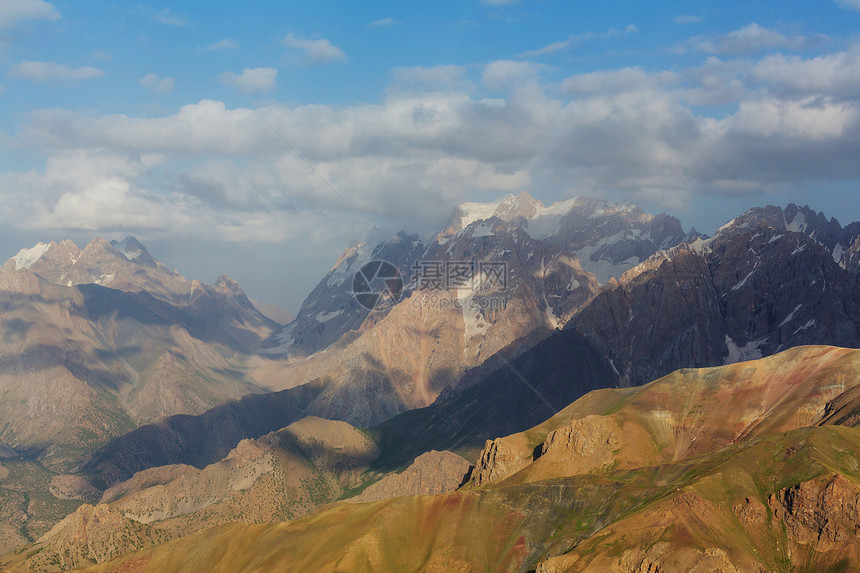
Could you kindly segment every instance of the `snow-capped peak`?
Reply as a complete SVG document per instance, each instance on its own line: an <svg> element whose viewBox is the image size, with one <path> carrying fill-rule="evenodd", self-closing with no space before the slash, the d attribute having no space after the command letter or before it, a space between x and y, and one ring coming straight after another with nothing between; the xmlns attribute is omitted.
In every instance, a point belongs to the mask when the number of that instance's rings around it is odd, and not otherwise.
<svg viewBox="0 0 860 573"><path fill-rule="evenodd" d="M21 249L13 258L16 270L28 269L42 257L49 249L51 245L40 242L37 245L29 249Z"/></svg>
<svg viewBox="0 0 860 573"><path fill-rule="evenodd" d="M136 261L139 263L149 263L151 258L146 249L135 237L130 236L120 241L111 241L109 245L124 255L124 257L130 261ZM142 260L138 260L143 256Z"/></svg>
<svg viewBox="0 0 860 573"><path fill-rule="evenodd" d="M532 198L528 193L524 192L519 195L510 194L496 201L487 203L473 202L462 203L457 207L452 223L455 227L455 231L461 230L478 221L487 220L494 216L506 221L523 218L530 222L530 228L540 226L542 231L545 225L535 225L531 223L548 217L555 221L569 212L582 201L579 197L556 202L549 206L545 206L542 201ZM539 230L533 229L540 234Z"/></svg>
<svg viewBox="0 0 860 573"><path fill-rule="evenodd" d="M477 221L491 218L503 203L515 199L515 195L508 195L500 200L488 203L472 202L461 203L457 208L460 216L459 221L460 228L464 228Z"/></svg>

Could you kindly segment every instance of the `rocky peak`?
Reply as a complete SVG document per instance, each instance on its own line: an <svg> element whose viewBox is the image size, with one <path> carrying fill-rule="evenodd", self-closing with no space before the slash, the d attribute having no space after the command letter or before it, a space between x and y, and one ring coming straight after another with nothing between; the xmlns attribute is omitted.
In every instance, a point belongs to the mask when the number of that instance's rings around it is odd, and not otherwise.
<svg viewBox="0 0 860 573"><path fill-rule="evenodd" d="M500 481L513 474L530 464L533 460L532 452L524 451L518 444L515 437L508 436L487 441L479 456L471 477L471 483L476 486L480 486Z"/></svg>
<svg viewBox="0 0 860 573"><path fill-rule="evenodd" d="M446 230L456 232L464 229L475 222L482 221L495 217L507 222L520 218L530 219L538 213L539 208L543 208L543 203L533 198L524 192L519 195L509 194L496 201L487 203L473 202L466 202L457 206Z"/></svg>
<svg viewBox="0 0 860 573"><path fill-rule="evenodd" d="M148 266L156 266L156 262L144 245L139 242L134 236L129 236L121 241L111 241L110 245L125 256L127 260L132 261L138 264Z"/></svg>
<svg viewBox="0 0 860 573"><path fill-rule="evenodd" d="M244 292L239 283L234 280L225 274L221 274L216 281L214 285L215 289L233 298L242 298L246 297Z"/></svg>

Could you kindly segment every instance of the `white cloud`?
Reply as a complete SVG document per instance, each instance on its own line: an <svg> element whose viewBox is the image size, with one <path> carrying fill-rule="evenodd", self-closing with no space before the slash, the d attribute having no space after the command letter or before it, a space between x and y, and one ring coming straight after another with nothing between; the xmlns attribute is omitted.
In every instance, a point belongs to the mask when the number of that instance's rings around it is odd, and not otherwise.
<svg viewBox="0 0 860 573"><path fill-rule="evenodd" d="M61 17L52 4L39 0L3 0L0 4L0 28L9 28L21 22L31 20L56 20Z"/></svg>
<svg viewBox="0 0 860 573"><path fill-rule="evenodd" d="M674 22L678 24L683 25L697 23L701 22L703 19L702 17L693 15L685 14L686 15L680 15L675 17Z"/></svg>
<svg viewBox="0 0 860 573"><path fill-rule="evenodd" d="M860 0L836 0L837 4L845 8L860 11Z"/></svg>
<svg viewBox="0 0 860 573"><path fill-rule="evenodd" d="M232 39L225 38L219 41L211 43L206 46L206 50L215 51L233 49L237 49L239 46L239 41Z"/></svg>
<svg viewBox="0 0 860 573"><path fill-rule="evenodd" d="M224 84L237 89L246 93L252 93L257 91L266 92L270 91L275 88L276 84L277 70L274 68L267 67L265 68L245 68L241 74L236 74L232 72L224 72L219 77Z"/></svg>
<svg viewBox="0 0 860 573"><path fill-rule="evenodd" d="M543 84L541 64L517 61L493 61L480 72L481 82L467 83L467 69L457 66L401 69L394 72L395 83L380 103L330 106L273 104L255 110L203 99L162 117L133 117L47 110L31 114L17 137L52 154L44 172L23 173L0 181L0 188L21 190L3 208L26 212L21 196L43 205L39 216L18 218L56 227L97 228L119 220L158 230L158 216L196 236L240 241L243 233L265 240L296 236L284 225L333 220L354 232L364 224L257 115L257 111L368 219L425 230L444 224L453 205L472 194L518 191L537 179L550 188L577 185L585 192L605 192L677 209L699 193L728 194L750 193L813 179L860 178L856 149L860 148L860 100L857 87L858 49L815 58L767 57L760 60L708 58L701 66L680 72L626 68L574 75L559 83ZM694 107L706 103L728 104L737 111L710 112ZM86 205L97 207L111 216L87 215Z"/></svg>
<svg viewBox="0 0 860 573"><path fill-rule="evenodd" d="M321 38L317 39L307 39L296 36L290 32L282 41L287 46L303 52L305 57L309 62L317 64L323 64L338 61L345 61L347 58L344 52L338 47L333 45L326 39Z"/></svg>
<svg viewBox="0 0 860 573"><path fill-rule="evenodd" d="M606 70L577 75L566 79L562 84L562 89L568 93L581 94L612 94L633 91L640 91L649 87L663 87L677 84L680 80L679 75L671 72L663 72L656 74L649 74L639 68L632 67L615 70Z"/></svg>
<svg viewBox="0 0 860 573"><path fill-rule="evenodd" d="M541 64L537 64L532 62L526 62L507 60L501 60L492 62L485 67L482 77L482 82L489 87L493 89L499 89L512 86L520 86L529 85L535 83L540 72L545 67Z"/></svg>
<svg viewBox="0 0 860 573"><path fill-rule="evenodd" d="M83 80L97 78L104 76L104 71L93 67L87 66L75 68L53 62L25 61L10 68L9 75L14 78L31 80L39 82L56 81L70 81Z"/></svg>
<svg viewBox="0 0 860 573"><path fill-rule="evenodd" d="M398 23L396 20L390 17L379 19L372 22L367 26L371 27L389 27L394 25Z"/></svg>
<svg viewBox="0 0 860 573"><path fill-rule="evenodd" d="M155 73L149 73L140 79L139 84L146 89L157 94L165 94L171 92L174 88L174 79L169 77L163 78L159 78Z"/></svg>
<svg viewBox="0 0 860 573"><path fill-rule="evenodd" d="M749 72L752 65L748 60L738 59L723 60L715 56L710 56L699 66L688 69L684 73L686 83L690 86L683 92L683 99L688 103L694 105L721 105L736 102L743 99L748 89L744 84L744 78Z"/></svg>
<svg viewBox="0 0 860 573"><path fill-rule="evenodd" d="M692 46L701 51L717 54L730 54L735 55L752 54L764 50L775 48L785 48L793 50L802 50L821 44L826 41L826 37L822 36L807 37L803 36L786 36L774 30L763 27L754 22L742 28L722 35L709 38L693 38Z"/></svg>
<svg viewBox="0 0 860 573"><path fill-rule="evenodd" d="M570 49L575 46L589 41L602 40L638 32L638 28L631 23L622 30L615 28L611 28L602 33L588 32L569 36L564 40L553 42L537 49L524 52L518 56L522 58L532 58L539 57Z"/></svg>
<svg viewBox="0 0 860 573"><path fill-rule="evenodd" d="M860 47L856 47L849 51L829 54L812 58L804 58L779 54L767 57L756 63L750 72L749 80L768 87L772 91L783 94L810 95L823 92L839 98L857 98L860 93Z"/></svg>

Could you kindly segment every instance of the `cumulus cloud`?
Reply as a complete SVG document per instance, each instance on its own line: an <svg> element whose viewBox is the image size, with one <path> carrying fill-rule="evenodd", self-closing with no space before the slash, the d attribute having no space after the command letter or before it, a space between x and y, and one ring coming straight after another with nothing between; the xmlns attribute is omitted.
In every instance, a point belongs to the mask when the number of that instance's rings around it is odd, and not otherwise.
<svg viewBox="0 0 860 573"><path fill-rule="evenodd" d="M56 20L61 17L52 4L41 0L6 0L0 4L0 28L9 28L21 22L31 20Z"/></svg>
<svg viewBox="0 0 860 573"><path fill-rule="evenodd" d="M248 68L246 67L241 74L236 74L232 72L224 72L219 76L223 84L237 89L246 93L252 93L257 91L264 92L268 92L275 88L276 84L277 70L269 67L261 68Z"/></svg>
<svg viewBox="0 0 860 573"><path fill-rule="evenodd" d="M93 67L87 66L75 68L70 67L64 64L59 64L52 62L25 61L14 66L10 70L9 75L14 78L30 80L39 82L58 81L73 81L97 78L104 76L104 71Z"/></svg>
<svg viewBox="0 0 860 573"><path fill-rule="evenodd" d="M681 79L678 74L671 72L662 72L655 74L649 74L639 68L631 67L617 70L607 70L582 74L570 77L562 82L562 89L569 93L578 94L609 94L639 90L648 87L663 87L678 83Z"/></svg>
<svg viewBox="0 0 860 573"><path fill-rule="evenodd" d="M754 22L742 28L722 35L709 38L694 38L692 42L693 47L701 51L717 54L728 54L735 55L752 54L764 50L776 48L784 48L798 51L822 44L827 38L821 35L812 37L802 36L787 36Z"/></svg>
<svg viewBox="0 0 860 573"><path fill-rule="evenodd" d="M313 39L302 38L290 33L283 39L283 43L287 46L302 52L307 61L316 64L324 64L339 61L345 61L347 58L344 52L338 47L334 45L328 40L323 38Z"/></svg>
<svg viewBox="0 0 860 573"><path fill-rule="evenodd" d="M841 52L809 58L779 54L767 57L756 63L750 73L749 80L765 86L772 91L783 94L812 95L823 92L839 98L857 98L860 93L860 47L849 51Z"/></svg>
<svg viewBox="0 0 860 573"><path fill-rule="evenodd" d="M470 68L451 66L395 70L393 86L379 103L341 106L270 104L255 110L206 99L157 118L91 114L57 109L29 114L18 137L51 155L45 170L2 176L0 190L20 190L3 208L20 213L41 204L32 217L18 217L44 226L99 230L117 222L157 231L173 224L196 236L241 241L243 236L272 241L295 236L290 224L311 232L308 221L324 226L327 220L353 233L365 226L352 207L368 220L427 231L444 223L455 204L469 197L519 191L540 179L542 184L589 194L609 191L623 197L678 209L699 193L738 194L765 191L806 180L860 178L856 153L860 146L860 52L854 48L815 57L770 55L760 59L707 57L700 66L678 71L623 68L575 75L551 84L544 81L545 66L532 62L498 60L474 71L481 81L469 82ZM296 149L348 200L348 206L294 153ZM731 103L717 112L696 106ZM265 122L290 142L288 147Z"/></svg>
<svg viewBox="0 0 860 573"><path fill-rule="evenodd" d="M147 90L160 95L171 92L174 88L174 79L170 77L162 78L153 73L148 73L139 80L140 85Z"/></svg>
<svg viewBox="0 0 860 573"><path fill-rule="evenodd" d="M511 86L517 86L530 85L537 81L537 78L541 70L545 69L545 66L531 62L516 61L510 60L501 60L492 62L485 67L482 77L482 83L493 89L501 89Z"/></svg>

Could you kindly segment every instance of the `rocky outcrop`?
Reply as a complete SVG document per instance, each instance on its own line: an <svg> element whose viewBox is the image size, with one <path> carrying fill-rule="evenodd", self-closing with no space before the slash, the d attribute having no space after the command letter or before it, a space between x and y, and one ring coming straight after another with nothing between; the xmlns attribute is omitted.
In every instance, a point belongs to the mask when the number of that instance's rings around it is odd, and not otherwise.
<svg viewBox="0 0 860 573"><path fill-rule="evenodd" d="M560 461L576 460L580 471L586 473L609 465L614 461L616 452L621 448L620 429L614 419L604 416L590 415L583 418L573 420L565 426L549 433L541 449L541 459Z"/></svg>
<svg viewBox="0 0 860 573"><path fill-rule="evenodd" d="M357 496L348 500L352 502L363 503L410 495L436 495L450 492L456 490L463 482L471 466L468 461L458 455L448 451L430 451L420 456L402 473L389 475L370 486Z"/></svg>
<svg viewBox="0 0 860 573"><path fill-rule="evenodd" d="M532 462L533 456L529 453L523 451L521 447L517 447L509 438L500 438L493 440L488 440L481 452L472 474L471 482L476 486L480 486L500 481L523 468Z"/></svg>
<svg viewBox="0 0 860 573"><path fill-rule="evenodd" d="M73 569L93 564L106 562L123 553L152 546L168 540L169 536L126 518L119 512L111 509L105 505L94 506L85 503L76 511L61 521L38 541L39 550L28 555L24 563L27 569L36 571Z"/></svg>
<svg viewBox="0 0 860 573"><path fill-rule="evenodd" d="M768 502L776 518L784 521L791 539L800 544L812 544L818 546L817 550L826 551L850 540L856 540L860 529L860 488L853 482L839 475L834 475L830 479L808 481L783 489L769 497Z"/></svg>

